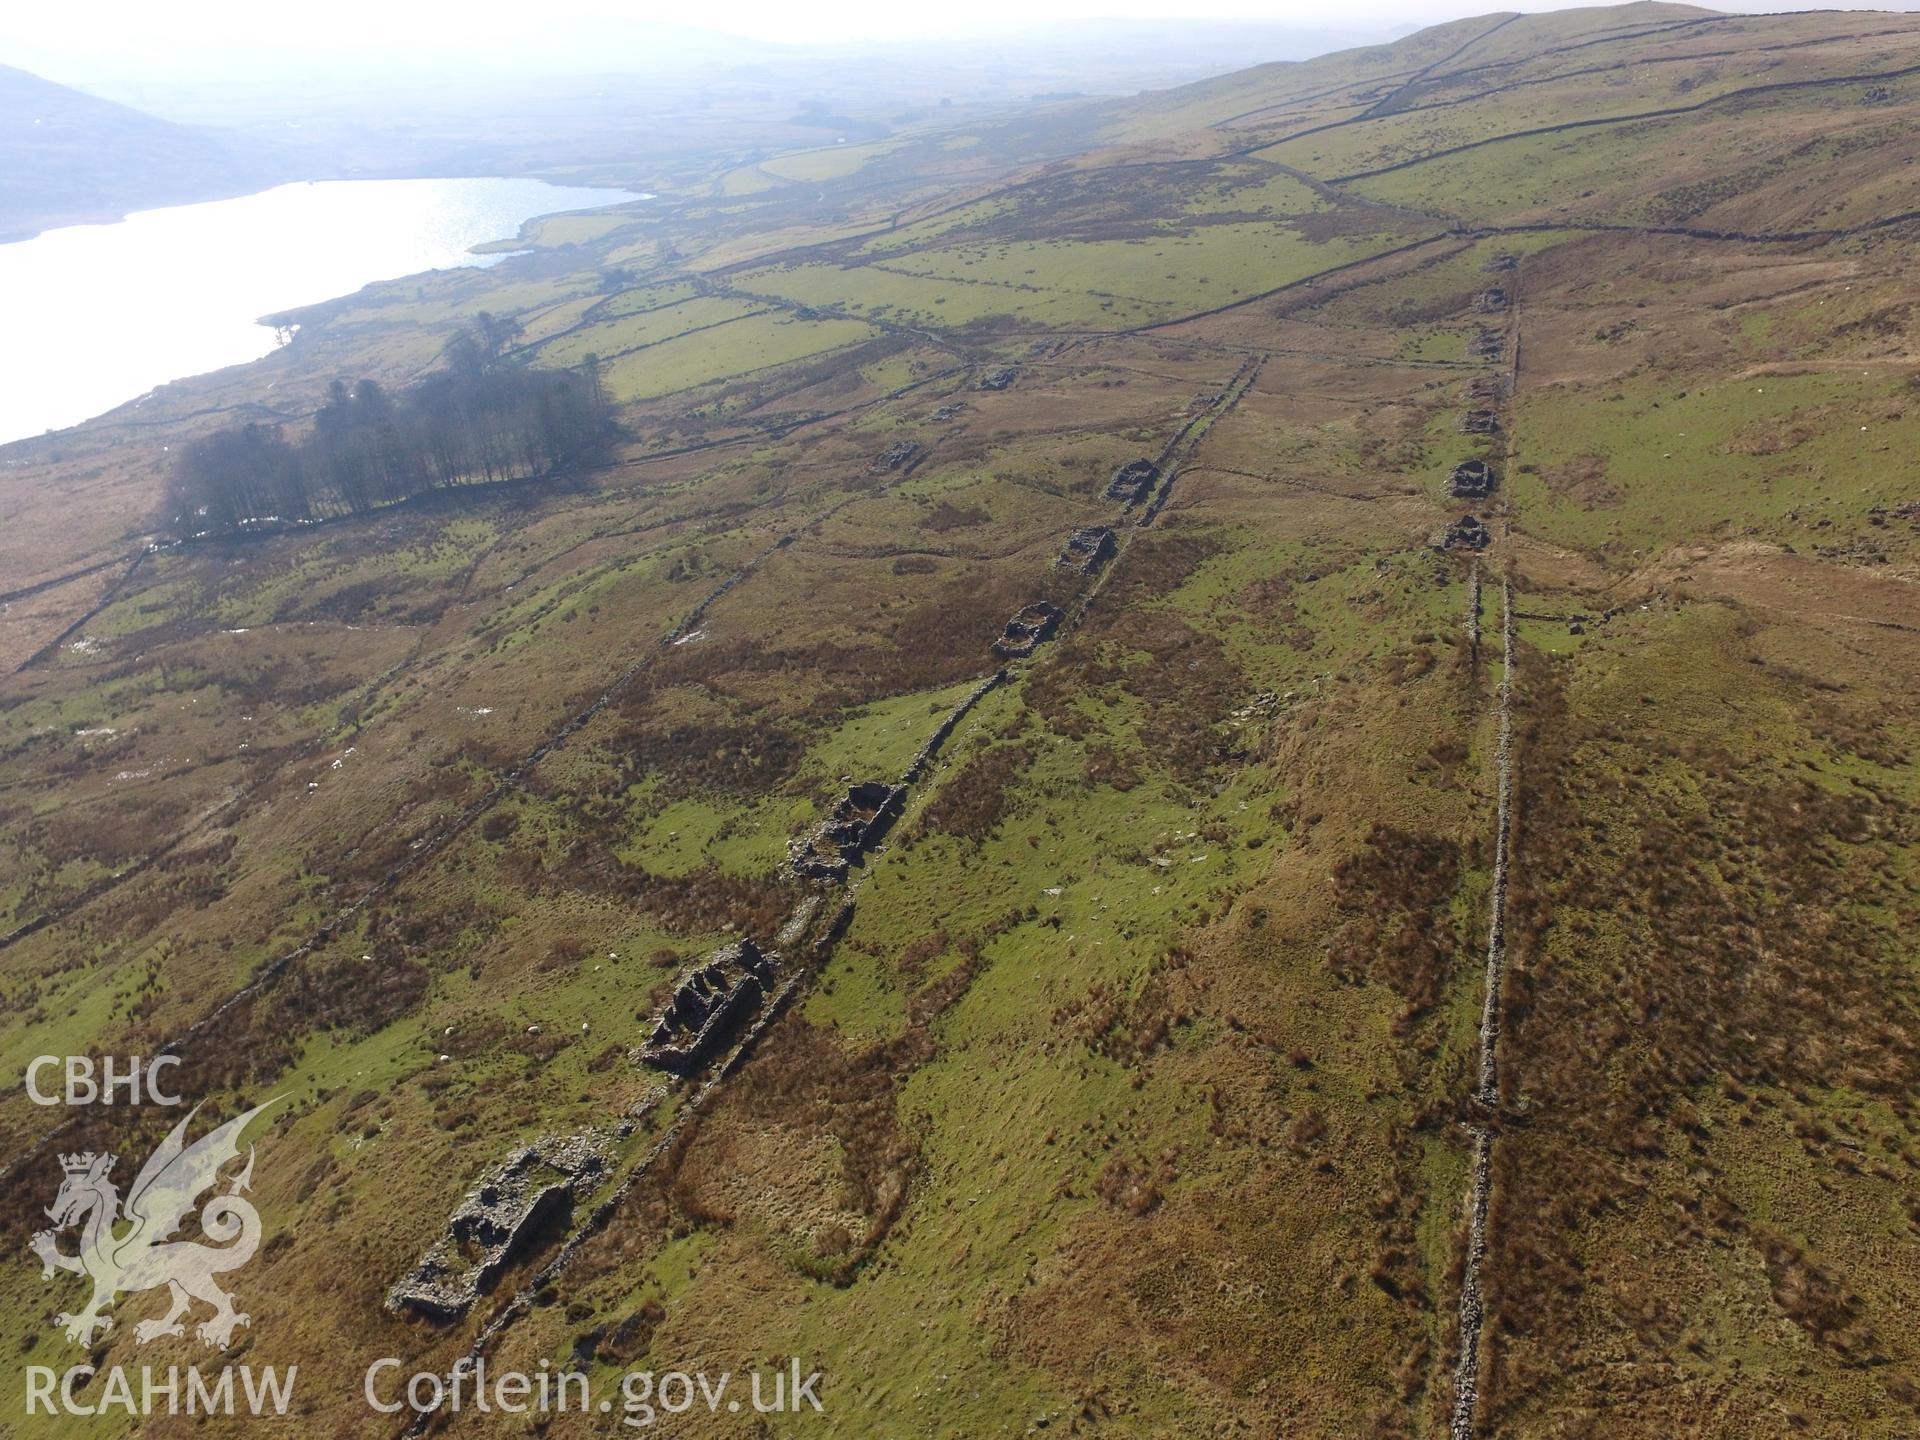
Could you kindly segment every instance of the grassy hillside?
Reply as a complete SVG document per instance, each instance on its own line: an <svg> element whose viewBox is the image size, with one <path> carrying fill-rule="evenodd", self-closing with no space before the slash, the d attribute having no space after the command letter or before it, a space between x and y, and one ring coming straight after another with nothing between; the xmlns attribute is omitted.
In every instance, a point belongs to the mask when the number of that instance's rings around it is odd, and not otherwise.
<svg viewBox="0 0 1920 1440"><path fill-rule="evenodd" d="M1915 803L1920 555L1911 143L1920 99L1920 19L1840 12L1759 17L1641 5L1457 21L1400 42L1153 94L719 167L647 207L543 227L498 268L408 278L310 312L297 342L256 366L166 388L142 412L8 448L0 755L0 1053L15 1074L37 1053L181 1051L181 1089L223 1115L278 1094L253 1178L270 1245L235 1276L249 1363L298 1363L305 1424L336 1434L400 1433L359 1399L367 1362L578 1367L608 1396L626 1369L821 1368L826 1416L779 1422L697 1407L674 1433L875 1435L1889 1437L1920 1423ZM336 376L406 385L482 310L521 322L507 364L600 365L624 425L616 463L557 485L472 486L311 529L147 550L172 447L263 407L299 433ZM480 1179L519 1144L584 1135L606 1165L465 1316L437 1323L385 1305ZM683 965L744 934L783 955L775 999L712 1067L674 1079L635 1055ZM128 1174L176 1117L104 1106L65 1116L0 1098L8 1244L42 1227L61 1152L112 1147ZM904 781L899 819L841 882L796 879L784 858L856 781ZM59 1367L84 1354L48 1322L81 1293L24 1261L0 1274L9 1354ZM92 1348L95 1364L211 1363L191 1339L135 1343L146 1294ZM989 649L1020 607L1047 600L1059 627L1027 657ZM1115 553L1091 574L1055 563L1085 526L1111 528ZM21 1434L130 1431L121 1418L37 1418ZM619 1414L551 1416L547 1434L613 1433ZM1132 504L1108 482L1143 457L1157 476ZM1449 494L1457 465L1486 462L1491 495ZM1487 548L1444 542L1471 515Z"/></svg>
<svg viewBox="0 0 1920 1440"><path fill-rule="evenodd" d="M291 176L291 168L266 145L177 124L56 84L22 70L0 66L0 244L60 225L113 220L132 210L220 197L263 187Z"/></svg>

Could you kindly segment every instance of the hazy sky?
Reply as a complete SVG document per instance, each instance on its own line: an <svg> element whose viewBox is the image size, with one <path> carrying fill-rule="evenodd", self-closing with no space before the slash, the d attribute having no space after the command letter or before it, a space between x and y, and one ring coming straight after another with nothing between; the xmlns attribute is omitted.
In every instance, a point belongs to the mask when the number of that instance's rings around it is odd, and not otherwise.
<svg viewBox="0 0 1920 1440"><path fill-rule="evenodd" d="M1256 20L1317 30L1427 23L1495 10L1567 8L1560 0L1529 0L1518 5L1492 0L1345 0L1334 6L1255 0L970 0L963 6L902 4L897 0L735 0L702 8L637 0L482 0L330 0L318 5L281 4L273 0L91 0L83 4L15 0L0 5L0 63L11 45L22 50L177 49L183 41L225 46L283 45L305 50L353 50L376 38L386 44L445 39L450 27L472 41L523 34L529 24L595 18L656 21L723 30L767 40L790 42L904 38L956 28L956 16L965 16L967 29L1103 17ZM1714 9L1810 9L1812 0L1725 0ZM1882 5L1825 8L1913 9L1920 0L1890 0Z"/></svg>

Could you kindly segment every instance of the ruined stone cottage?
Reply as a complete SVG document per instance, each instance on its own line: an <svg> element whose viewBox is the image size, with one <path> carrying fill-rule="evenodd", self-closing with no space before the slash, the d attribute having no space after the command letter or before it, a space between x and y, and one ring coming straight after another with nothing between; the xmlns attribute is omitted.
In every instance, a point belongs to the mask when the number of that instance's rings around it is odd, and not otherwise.
<svg viewBox="0 0 1920 1440"><path fill-rule="evenodd" d="M909 466L920 456L921 448L916 442L902 439L888 446L874 461L871 468L876 473L895 471Z"/></svg>
<svg viewBox="0 0 1920 1440"><path fill-rule="evenodd" d="M1113 530L1103 526L1089 526L1074 532L1056 562L1056 567L1090 575L1096 573L1116 552L1116 542Z"/></svg>
<svg viewBox="0 0 1920 1440"><path fill-rule="evenodd" d="M1129 506L1139 503L1145 497L1159 477L1159 467L1152 460L1141 458L1127 463L1116 470L1106 489L1107 498L1120 501Z"/></svg>
<svg viewBox="0 0 1920 1440"><path fill-rule="evenodd" d="M905 803L905 787L874 781L851 786L827 818L789 846L788 868L797 878L842 881L851 865L861 860L877 846Z"/></svg>
<svg viewBox="0 0 1920 1440"><path fill-rule="evenodd" d="M1469 514L1461 517L1447 526L1434 537L1431 543L1437 548L1450 549L1484 550L1491 542L1493 537L1490 531L1478 517Z"/></svg>
<svg viewBox="0 0 1920 1440"><path fill-rule="evenodd" d="M490 1292L503 1270L537 1241L568 1224L575 1198L598 1182L605 1170L605 1158L598 1142L587 1136L546 1137L516 1150L485 1173L454 1210L443 1233L426 1252L417 1266L390 1289L386 1305L395 1312L410 1311L443 1323L463 1316L479 1296Z"/></svg>
<svg viewBox="0 0 1920 1440"><path fill-rule="evenodd" d="M1497 478L1491 466L1483 459L1474 458L1462 462L1454 467L1446 483L1447 494L1459 498L1482 498L1492 493L1497 483Z"/></svg>
<svg viewBox="0 0 1920 1440"><path fill-rule="evenodd" d="M1007 624L999 638L993 642L992 650L1002 658L1015 659L1029 655L1051 636L1063 615L1059 607L1047 601L1038 601L1024 607Z"/></svg>
<svg viewBox="0 0 1920 1440"><path fill-rule="evenodd" d="M728 1038L737 1032L749 1016L757 1012L770 991L779 956L763 952L749 939L744 938L713 952L680 975L670 999L655 1018L647 1039L638 1050L641 1061L673 1074L686 1076L711 1060Z"/></svg>

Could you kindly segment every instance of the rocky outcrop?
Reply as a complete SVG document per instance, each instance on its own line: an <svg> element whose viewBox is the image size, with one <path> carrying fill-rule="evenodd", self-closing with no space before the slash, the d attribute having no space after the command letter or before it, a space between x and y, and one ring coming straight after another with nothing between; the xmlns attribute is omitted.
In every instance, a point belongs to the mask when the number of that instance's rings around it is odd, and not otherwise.
<svg viewBox="0 0 1920 1440"><path fill-rule="evenodd" d="M1008 622L1001 635L992 645L993 652L1005 659L1017 659L1030 655L1053 634L1062 617L1062 612L1058 606L1046 601L1038 601L1024 607Z"/></svg>
<svg viewBox="0 0 1920 1440"><path fill-rule="evenodd" d="M771 988L780 957L760 950L752 940L744 938L709 955L679 976L671 999L656 1017L648 1038L637 1052L642 1063L684 1077L701 1068L762 1004Z"/></svg>
<svg viewBox="0 0 1920 1440"><path fill-rule="evenodd" d="M1446 490L1449 495L1458 498L1483 498L1491 494L1497 485L1497 476L1486 460L1476 458L1464 461L1454 467L1446 483Z"/></svg>
<svg viewBox="0 0 1920 1440"><path fill-rule="evenodd" d="M1009 388L1015 377L1015 370L1011 365L994 369L983 376L977 383L976 388L985 391L1001 391Z"/></svg>
<svg viewBox="0 0 1920 1440"><path fill-rule="evenodd" d="M905 787L877 781L853 785L836 805L829 817L789 846L788 868L796 878L843 881L849 868L876 847L902 809L906 793Z"/></svg>
<svg viewBox="0 0 1920 1440"><path fill-rule="evenodd" d="M1096 573L1116 552L1115 534L1110 528L1102 526L1089 526L1077 531L1070 537L1065 548L1056 561L1056 567L1088 575Z"/></svg>
<svg viewBox="0 0 1920 1440"><path fill-rule="evenodd" d="M1909 502L1891 508L1877 505L1869 508L1866 514L1869 524L1878 527L1883 527L1893 520L1905 520L1920 524L1920 502Z"/></svg>
<svg viewBox="0 0 1920 1440"><path fill-rule="evenodd" d="M1458 427L1462 434L1489 435L1497 433L1500 428L1498 416L1494 411L1486 409L1470 409L1463 415Z"/></svg>
<svg viewBox="0 0 1920 1440"><path fill-rule="evenodd" d="M442 1236L431 1246L415 1269L392 1287L387 1298L388 1308L446 1322L462 1317L480 1296L489 1292L506 1266L539 1238L568 1223L575 1197L599 1181L605 1170L605 1158L598 1142L586 1136L547 1137L515 1151L485 1174L454 1211Z"/></svg>
<svg viewBox="0 0 1920 1440"><path fill-rule="evenodd" d="M1144 499L1160 476L1159 466L1152 460L1141 458L1121 466L1111 478L1105 492L1107 499L1120 501L1130 507Z"/></svg>
<svg viewBox="0 0 1920 1440"><path fill-rule="evenodd" d="M921 448L916 442L904 439L895 442L884 450L874 461L871 468L876 474L897 471L912 465L920 456Z"/></svg>
<svg viewBox="0 0 1920 1440"><path fill-rule="evenodd" d="M1517 268L1518 258L1514 253L1502 251L1497 253L1485 262L1483 269L1489 273L1510 272Z"/></svg>

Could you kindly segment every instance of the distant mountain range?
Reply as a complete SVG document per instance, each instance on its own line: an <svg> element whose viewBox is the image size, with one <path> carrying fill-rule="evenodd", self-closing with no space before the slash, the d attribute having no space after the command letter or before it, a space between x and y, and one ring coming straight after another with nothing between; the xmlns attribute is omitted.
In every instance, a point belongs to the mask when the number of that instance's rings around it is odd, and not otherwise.
<svg viewBox="0 0 1920 1440"><path fill-rule="evenodd" d="M9 67L0 66L0 242L22 239L57 225L113 220L133 210L235 195L296 177L294 161L265 143L173 123Z"/></svg>
<svg viewBox="0 0 1920 1440"><path fill-rule="evenodd" d="M690 155L765 153L819 143L823 121L837 138L881 138L943 106L980 109L1076 96L1119 96L1198 80L1253 60L1295 60L1380 36L1350 27L1314 28L1251 22L1090 21L987 27L938 39L782 45L658 22L572 21L427 45L397 34L350 49L299 51L283 45L174 39L136 46L124 35L82 52L9 45L8 55L71 83L0 65L0 244L64 224L111 221L132 210L221 198L296 179L463 174L523 174L652 188L672 181L671 164Z"/></svg>
<svg viewBox="0 0 1920 1440"><path fill-rule="evenodd" d="M1046 21L978 24L935 37L818 39L790 45L659 21L524 10L450 32L401 17L379 34L324 35L299 45L262 35L190 36L173 27L103 36L82 45L11 44L7 55L34 72L182 123L242 127L349 122L379 126L537 93L545 96L615 77L646 77L652 86L664 80L757 79L829 98L838 89L865 96L879 83L889 105L923 103L946 92L940 80L973 100L1016 101L1058 87L1115 95L1192 81L1256 61L1300 59L1349 46L1388 40L1398 31L1328 15L1315 25L1197 19Z"/></svg>

